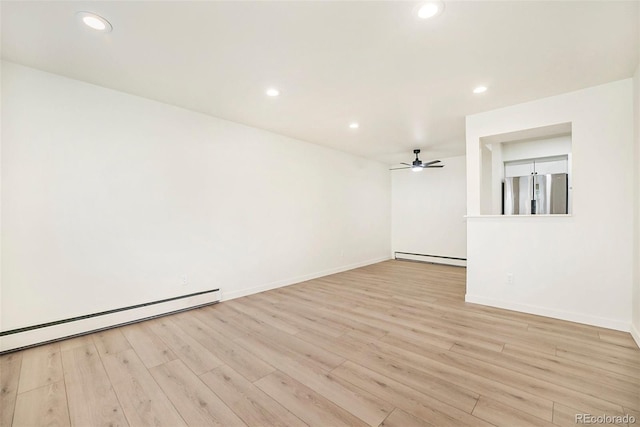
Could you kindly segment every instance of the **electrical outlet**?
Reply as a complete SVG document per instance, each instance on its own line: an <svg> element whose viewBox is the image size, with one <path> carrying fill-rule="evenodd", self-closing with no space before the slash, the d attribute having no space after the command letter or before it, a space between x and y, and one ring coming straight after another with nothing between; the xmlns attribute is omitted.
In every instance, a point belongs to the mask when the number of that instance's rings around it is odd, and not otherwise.
<svg viewBox="0 0 640 427"><path fill-rule="evenodd" d="M513 285L514 283L514 277L513 273L507 273L507 284L509 285Z"/></svg>
<svg viewBox="0 0 640 427"><path fill-rule="evenodd" d="M187 274L183 274L181 278L181 285L185 286L188 285L188 278Z"/></svg>

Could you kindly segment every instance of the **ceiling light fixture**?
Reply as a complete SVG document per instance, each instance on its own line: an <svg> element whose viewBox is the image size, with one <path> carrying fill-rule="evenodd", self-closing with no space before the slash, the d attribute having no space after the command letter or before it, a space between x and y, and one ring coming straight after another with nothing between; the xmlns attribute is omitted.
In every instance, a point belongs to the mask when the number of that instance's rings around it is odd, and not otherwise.
<svg viewBox="0 0 640 427"><path fill-rule="evenodd" d="M357 129L359 128L359 124L357 122L353 122L349 124L349 128L353 129Z"/></svg>
<svg viewBox="0 0 640 427"><path fill-rule="evenodd" d="M413 166L411 169L413 172L422 171L424 168L420 166Z"/></svg>
<svg viewBox="0 0 640 427"><path fill-rule="evenodd" d="M423 3L417 7L417 13L416 11L417 16L421 19L428 19L442 14L444 9L444 5L443 1L439 0L434 0Z"/></svg>
<svg viewBox="0 0 640 427"><path fill-rule="evenodd" d="M85 25L97 31L102 32L110 32L113 28L111 24L104 18L100 16L90 12L81 11L76 14L82 21Z"/></svg>
<svg viewBox="0 0 640 427"><path fill-rule="evenodd" d="M473 89L473 91L474 94L479 94L483 93L487 91L487 87L485 86L479 86Z"/></svg>
<svg viewBox="0 0 640 427"><path fill-rule="evenodd" d="M266 92L267 95L271 97L275 97L279 96L280 93L278 89L273 88L269 88Z"/></svg>

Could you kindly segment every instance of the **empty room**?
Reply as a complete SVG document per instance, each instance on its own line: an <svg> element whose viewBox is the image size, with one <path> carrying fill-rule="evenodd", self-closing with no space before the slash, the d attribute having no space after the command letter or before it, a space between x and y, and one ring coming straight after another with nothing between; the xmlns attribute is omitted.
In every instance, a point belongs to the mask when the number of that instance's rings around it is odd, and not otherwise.
<svg viewBox="0 0 640 427"><path fill-rule="evenodd" d="M335 427L640 425L640 1L1 1L0 6L1 85L0 100L0 426L304 426Z"/></svg>

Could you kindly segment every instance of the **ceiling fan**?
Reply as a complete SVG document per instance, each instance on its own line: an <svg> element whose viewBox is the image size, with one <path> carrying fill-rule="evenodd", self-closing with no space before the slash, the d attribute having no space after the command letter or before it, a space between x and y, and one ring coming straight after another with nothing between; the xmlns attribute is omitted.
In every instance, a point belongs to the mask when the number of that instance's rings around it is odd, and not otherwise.
<svg viewBox="0 0 640 427"><path fill-rule="evenodd" d="M436 163L440 163L440 160L435 160L427 162L422 162L418 157L419 152L420 154L420 149L414 149L413 152L416 156L415 160L411 164L405 163L400 163L407 166L405 167L393 168L389 170L407 169L411 168L414 171L419 171L426 168L441 168L445 165L436 165Z"/></svg>

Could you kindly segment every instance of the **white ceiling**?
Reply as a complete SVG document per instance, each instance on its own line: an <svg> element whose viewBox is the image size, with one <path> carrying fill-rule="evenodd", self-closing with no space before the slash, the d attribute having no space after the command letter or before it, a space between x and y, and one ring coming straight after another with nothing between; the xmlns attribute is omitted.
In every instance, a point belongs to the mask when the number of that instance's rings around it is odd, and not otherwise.
<svg viewBox="0 0 640 427"><path fill-rule="evenodd" d="M1 1L2 55L3 59L312 142L388 163L412 160L412 148L423 148L423 160L464 153L464 116L633 76L640 57L639 1L533 1L447 1L444 14L432 20L418 20L412 12L418 2L314 2L106 1L72 2ZM106 34L96 33L78 23L76 11L92 11L110 20L114 31ZM279 98L267 98L264 92L271 85L282 90ZM484 95L474 95L471 90L480 83L490 87ZM352 120L361 123L357 131L347 128Z"/></svg>

